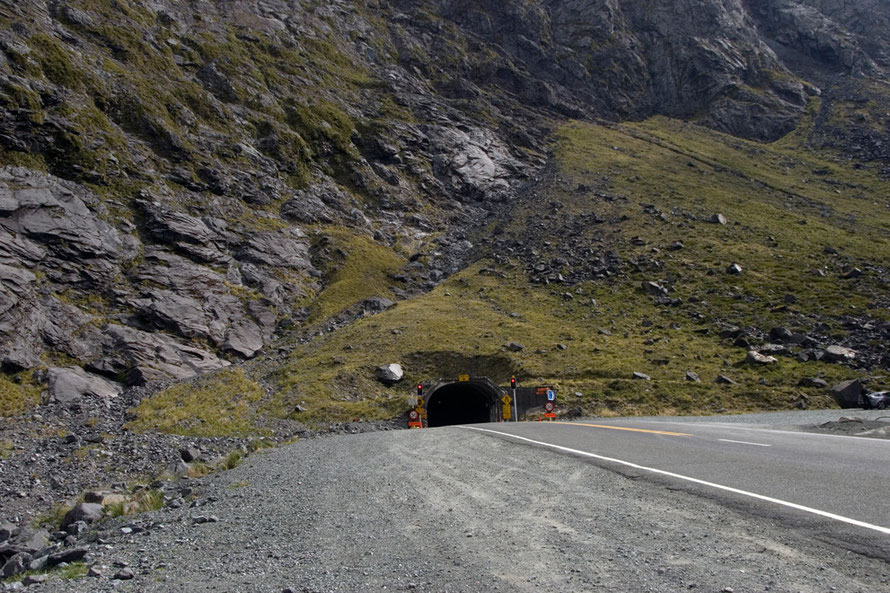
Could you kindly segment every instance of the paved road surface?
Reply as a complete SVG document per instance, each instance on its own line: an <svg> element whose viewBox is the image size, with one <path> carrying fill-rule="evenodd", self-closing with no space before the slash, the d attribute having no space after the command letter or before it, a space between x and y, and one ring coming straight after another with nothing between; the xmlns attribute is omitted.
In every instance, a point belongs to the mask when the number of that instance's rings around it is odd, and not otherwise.
<svg viewBox="0 0 890 593"><path fill-rule="evenodd" d="M749 506L758 513L784 518L791 523L803 523L829 537L843 541L849 547L890 558L890 441L779 430L761 426L716 422L694 422L666 419L599 419L590 421L513 423L478 425L474 428L493 436L515 435L514 442L552 448L570 454L577 454L627 473L649 477L725 501L737 507Z"/></svg>

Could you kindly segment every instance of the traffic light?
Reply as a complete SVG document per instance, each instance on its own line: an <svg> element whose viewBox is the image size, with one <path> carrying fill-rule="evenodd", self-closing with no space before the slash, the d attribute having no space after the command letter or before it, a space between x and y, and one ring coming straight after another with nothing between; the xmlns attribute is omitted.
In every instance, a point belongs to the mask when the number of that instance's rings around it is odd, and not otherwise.
<svg viewBox="0 0 890 593"><path fill-rule="evenodd" d="M511 377L510 384L512 390L515 390L516 388L516 380L515 376L513 377Z"/></svg>
<svg viewBox="0 0 890 593"><path fill-rule="evenodd" d="M418 383L417 386L417 395L418 397L422 397L423 395L423 387L422 383Z"/></svg>

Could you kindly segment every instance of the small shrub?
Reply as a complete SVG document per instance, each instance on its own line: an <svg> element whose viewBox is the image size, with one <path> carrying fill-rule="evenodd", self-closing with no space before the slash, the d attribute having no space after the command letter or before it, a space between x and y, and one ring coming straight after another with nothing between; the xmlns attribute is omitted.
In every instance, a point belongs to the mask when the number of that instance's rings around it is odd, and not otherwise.
<svg viewBox="0 0 890 593"><path fill-rule="evenodd" d="M49 525L58 528L64 518L71 509L71 506L63 504L57 504L51 509L36 517L34 521L38 525Z"/></svg>
<svg viewBox="0 0 890 593"><path fill-rule="evenodd" d="M194 478L202 477L212 472L212 468L206 464L202 462L194 462L189 465L189 469L188 473L189 477Z"/></svg>
<svg viewBox="0 0 890 593"><path fill-rule="evenodd" d="M224 470L229 470L233 469L238 466L245 457L245 453L239 450L236 450L229 453L220 465L220 468Z"/></svg>

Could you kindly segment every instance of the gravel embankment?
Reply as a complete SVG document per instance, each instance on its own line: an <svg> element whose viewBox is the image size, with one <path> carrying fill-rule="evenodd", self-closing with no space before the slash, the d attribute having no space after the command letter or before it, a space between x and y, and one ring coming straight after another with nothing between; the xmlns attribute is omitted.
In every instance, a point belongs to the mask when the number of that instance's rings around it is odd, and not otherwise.
<svg viewBox="0 0 890 593"><path fill-rule="evenodd" d="M877 591L890 589L890 564L848 552L762 518L744 516L713 501L614 473L573 457L508 442L458 428L349 435L303 441L251 457L236 469L190 482L197 495L194 508L167 509L107 526L100 542L93 543L87 560L104 575L65 582L54 577L39 588L46 592L154 591L225 592L346 592L409 590L438 592L521 591L781 591ZM131 581L111 578L125 563L135 575ZM121 535L124 525L146 532Z"/></svg>

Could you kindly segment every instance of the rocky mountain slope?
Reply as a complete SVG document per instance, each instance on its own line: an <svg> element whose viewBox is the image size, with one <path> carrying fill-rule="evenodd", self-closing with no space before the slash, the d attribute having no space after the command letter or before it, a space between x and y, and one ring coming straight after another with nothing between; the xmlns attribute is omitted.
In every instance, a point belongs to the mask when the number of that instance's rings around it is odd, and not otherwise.
<svg viewBox="0 0 890 593"><path fill-rule="evenodd" d="M674 0L650 4L624 0L258 1L4 0L0 2L0 352L0 413L8 418L0 430L3 495L12 516L95 483L116 459L115 480L176 461L183 439L283 437L331 422L393 419L405 411L405 389L375 382L374 366L400 361L412 381L463 370L556 384L583 411L593 413L786 407L797 401L829 405L819 384L857 377L877 382L886 368L888 228L886 189L890 158L886 44L890 6L881 0ZM752 349L781 361L761 367L737 364ZM56 487L49 478L62 463L70 470ZM214 453L237 441L205 441ZM633 371L654 379L640 389ZM501 346L514 340L525 348L510 353ZM720 375L737 386L713 384Z"/></svg>

